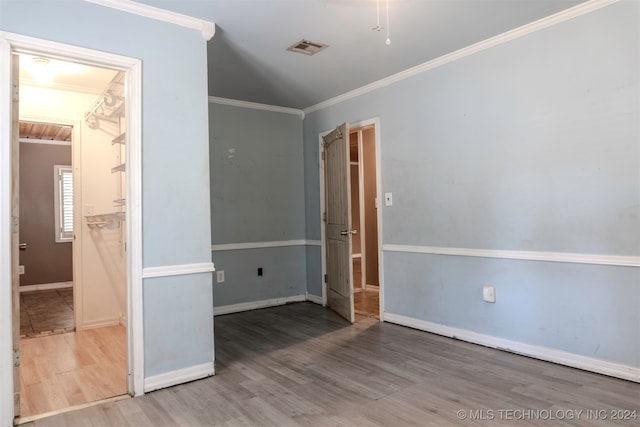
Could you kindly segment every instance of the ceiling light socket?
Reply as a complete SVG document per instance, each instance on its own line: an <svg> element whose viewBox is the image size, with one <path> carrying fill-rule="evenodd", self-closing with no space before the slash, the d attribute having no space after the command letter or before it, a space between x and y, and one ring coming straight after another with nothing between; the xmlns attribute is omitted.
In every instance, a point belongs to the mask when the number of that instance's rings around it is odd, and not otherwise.
<svg viewBox="0 0 640 427"><path fill-rule="evenodd" d="M40 67L46 67L50 62L51 61L47 58L41 57L33 57L32 60L34 63L35 64Z"/></svg>

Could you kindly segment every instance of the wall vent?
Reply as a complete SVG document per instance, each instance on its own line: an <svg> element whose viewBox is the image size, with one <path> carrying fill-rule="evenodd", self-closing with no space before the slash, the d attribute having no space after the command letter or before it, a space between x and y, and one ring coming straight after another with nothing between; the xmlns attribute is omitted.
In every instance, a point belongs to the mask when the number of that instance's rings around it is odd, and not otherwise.
<svg viewBox="0 0 640 427"><path fill-rule="evenodd" d="M303 39L302 40L294 44L287 49L288 51L300 53L308 55L313 55L328 47L328 45Z"/></svg>

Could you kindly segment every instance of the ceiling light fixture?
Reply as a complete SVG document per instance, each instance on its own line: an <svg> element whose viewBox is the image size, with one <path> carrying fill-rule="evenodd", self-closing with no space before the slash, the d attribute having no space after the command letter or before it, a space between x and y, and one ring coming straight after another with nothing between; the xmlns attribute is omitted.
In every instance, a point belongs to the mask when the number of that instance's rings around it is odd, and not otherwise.
<svg viewBox="0 0 640 427"><path fill-rule="evenodd" d="M386 0L386 26L387 32L386 45L391 45L390 34L390 29L389 6L389 0ZM372 30L379 32L384 28L380 24L380 0L376 0L376 15L377 19L376 22L376 26L372 27Z"/></svg>
<svg viewBox="0 0 640 427"><path fill-rule="evenodd" d="M50 68L50 60L46 58L42 57L33 57L32 60L33 63L30 72L40 83L45 83L51 80L52 75L52 71Z"/></svg>

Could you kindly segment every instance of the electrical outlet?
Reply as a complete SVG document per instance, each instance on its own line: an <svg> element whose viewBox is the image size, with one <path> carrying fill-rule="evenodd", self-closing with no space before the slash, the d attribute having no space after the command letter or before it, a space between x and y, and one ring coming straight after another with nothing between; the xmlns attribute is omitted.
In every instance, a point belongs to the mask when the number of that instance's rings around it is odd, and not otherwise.
<svg viewBox="0 0 640 427"><path fill-rule="evenodd" d="M385 206L391 206L393 205L393 201L392 194L391 192L388 192L384 194L385 198Z"/></svg>
<svg viewBox="0 0 640 427"><path fill-rule="evenodd" d="M493 286L488 285L483 287L483 299L486 303L487 302L495 303L496 301L495 287Z"/></svg>
<svg viewBox="0 0 640 427"><path fill-rule="evenodd" d="M25 274L25 267L24 265L20 265L19 268L19 274L21 275Z"/></svg>
<svg viewBox="0 0 640 427"><path fill-rule="evenodd" d="M221 283L225 282L225 277L224 270L221 270L216 272L216 277L217 283Z"/></svg>

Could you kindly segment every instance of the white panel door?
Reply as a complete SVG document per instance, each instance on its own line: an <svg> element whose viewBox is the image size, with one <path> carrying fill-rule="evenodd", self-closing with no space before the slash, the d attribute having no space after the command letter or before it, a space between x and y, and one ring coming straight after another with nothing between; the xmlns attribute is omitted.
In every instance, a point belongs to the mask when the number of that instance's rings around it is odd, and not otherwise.
<svg viewBox="0 0 640 427"><path fill-rule="evenodd" d="M328 306L350 322L354 323L354 303L352 279L351 237L354 232L351 229L350 162L349 152L348 127L346 123L337 127L334 131L323 137L325 182L325 232L327 299Z"/></svg>

